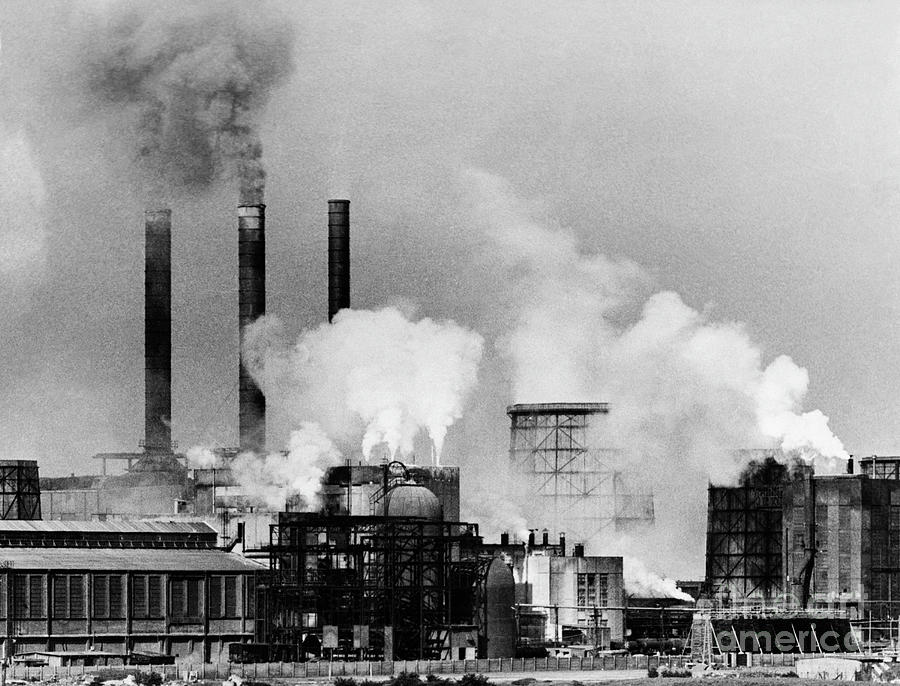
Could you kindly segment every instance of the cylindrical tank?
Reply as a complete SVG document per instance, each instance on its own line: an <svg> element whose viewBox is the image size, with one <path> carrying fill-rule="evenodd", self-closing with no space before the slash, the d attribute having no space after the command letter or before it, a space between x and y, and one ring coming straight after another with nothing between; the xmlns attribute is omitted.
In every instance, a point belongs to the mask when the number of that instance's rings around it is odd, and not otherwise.
<svg viewBox="0 0 900 686"><path fill-rule="evenodd" d="M9 520L41 520L41 510L39 476L37 460L1 460L0 465L0 519Z"/></svg>

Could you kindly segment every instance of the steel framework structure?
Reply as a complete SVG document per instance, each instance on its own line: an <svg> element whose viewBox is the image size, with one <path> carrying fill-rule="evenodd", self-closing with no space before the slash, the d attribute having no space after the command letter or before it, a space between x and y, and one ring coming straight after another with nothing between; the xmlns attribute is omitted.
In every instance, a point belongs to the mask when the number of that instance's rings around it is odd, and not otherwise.
<svg viewBox="0 0 900 686"><path fill-rule="evenodd" d="M324 515L313 513L281 513L278 524L271 527L269 551L271 574L267 596L268 643L298 648L323 644L327 626L337 627L336 657L363 656L390 659L440 659L452 621L451 577L456 564L480 543L477 525L399 517ZM367 627L368 647L354 635L354 627Z"/></svg>
<svg viewBox="0 0 900 686"><path fill-rule="evenodd" d="M609 412L608 403L553 403L549 404L518 404L506 408L511 420L510 461L515 471L525 476L533 496L542 501L541 514L557 531L566 531L587 538L607 528L624 529L635 525L653 523L654 516L652 492L637 487L633 477L612 467L617 450L591 445L596 438L596 418Z"/></svg>
<svg viewBox="0 0 900 686"><path fill-rule="evenodd" d="M784 483L732 487L708 487L708 519L706 565L706 579L712 593L733 603L764 602L773 600L781 594L783 585L782 574L782 528Z"/></svg>
<svg viewBox="0 0 900 686"><path fill-rule="evenodd" d="M6 460L0 462L0 519L7 520L41 520L41 512L39 474L37 462L32 460Z"/></svg>

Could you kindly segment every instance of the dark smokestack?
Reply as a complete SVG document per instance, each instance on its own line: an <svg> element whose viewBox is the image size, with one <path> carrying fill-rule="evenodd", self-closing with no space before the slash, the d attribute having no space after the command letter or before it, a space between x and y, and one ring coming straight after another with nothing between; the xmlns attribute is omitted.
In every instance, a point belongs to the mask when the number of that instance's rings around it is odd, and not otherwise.
<svg viewBox="0 0 900 686"><path fill-rule="evenodd" d="M561 556L566 556L566 537L564 532L559 533L559 540L560 552Z"/></svg>
<svg viewBox="0 0 900 686"><path fill-rule="evenodd" d="M531 548L535 547L535 530L529 530L528 541L528 547Z"/></svg>
<svg viewBox="0 0 900 686"><path fill-rule="evenodd" d="M328 261L328 286L329 290L328 319L330 323L338 310L350 308L350 239L349 200L332 199L328 201L329 220L328 227L329 236Z"/></svg>
<svg viewBox="0 0 900 686"><path fill-rule="evenodd" d="M573 553L574 557L584 557L584 545L576 543L574 547Z"/></svg>
<svg viewBox="0 0 900 686"><path fill-rule="evenodd" d="M502 532L500 538L500 545L505 546L509 545L509 533L507 532Z"/></svg>
<svg viewBox="0 0 900 686"><path fill-rule="evenodd" d="M239 324L242 341L244 328L265 313L265 204L243 204L238 207L239 294ZM262 451L265 445L265 398L242 362L239 366L239 446L241 450Z"/></svg>
<svg viewBox="0 0 900 686"><path fill-rule="evenodd" d="M545 528L542 532L542 545L545 546L549 546L549 531Z"/></svg>
<svg viewBox="0 0 900 686"><path fill-rule="evenodd" d="M171 452L171 431L170 427L171 405L171 209L145 211L145 428L144 447L147 452Z"/></svg>

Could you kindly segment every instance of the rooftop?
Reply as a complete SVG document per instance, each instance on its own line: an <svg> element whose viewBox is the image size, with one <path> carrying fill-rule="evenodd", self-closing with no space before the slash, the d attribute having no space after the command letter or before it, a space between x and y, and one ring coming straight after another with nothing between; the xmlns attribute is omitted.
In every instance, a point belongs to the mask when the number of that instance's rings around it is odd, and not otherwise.
<svg viewBox="0 0 900 686"><path fill-rule="evenodd" d="M192 549L106 549L84 548L23 548L0 548L0 567L27 570L82 570L94 572L107 571L125 572L132 571L226 572L261 571L267 567L236 554L213 549L200 550Z"/></svg>
<svg viewBox="0 0 900 686"><path fill-rule="evenodd" d="M548 403L526 404L514 404L507 407L507 414L511 416L525 414L600 414L609 412L609 403L603 402L598 402L594 403Z"/></svg>

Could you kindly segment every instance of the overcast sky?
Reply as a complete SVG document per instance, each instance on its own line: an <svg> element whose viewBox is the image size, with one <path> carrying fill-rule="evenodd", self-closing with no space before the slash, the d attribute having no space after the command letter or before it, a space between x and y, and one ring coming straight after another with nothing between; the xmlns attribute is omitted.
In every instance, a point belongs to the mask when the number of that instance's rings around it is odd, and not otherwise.
<svg viewBox="0 0 900 686"><path fill-rule="evenodd" d="M806 407L822 409L851 454L900 452L895 416L900 405L900 53L897 3L627 2L461 2L383 3L297 2L261 7L257 13L293 30L293 64L261 113L260 130L268 176L268 308L296 331L321 323L326 313L326 199L343 196L352 199L353 306L368 308L397 303L437 319L451 318L486 335L489 358L506 301L485 290L478 276L495 259L459 218L460 175L473 167L503 179L548 225L570 230L584 252L632 259L651 273L656 289L670 289L715 320L743 322L768 359L786 353L811 374ZM98 117L86 106L77 55L108 8L105 3L1 1L0 6L0 203L0 312L0 444L5 458L39 458L43 475L90 471L95 452L136 449L143 430L143 192L129 172L128 132L115 117ZM226 181L166 198L173 210L174 436L181 446L236 443L236 194ZM488 368L479 395L489 408L483 416L451 429L446 449L451 463L479 450L503 453L508 437L509 378ZM271 442L283 441L288 429L274 417Z"/></svg>

